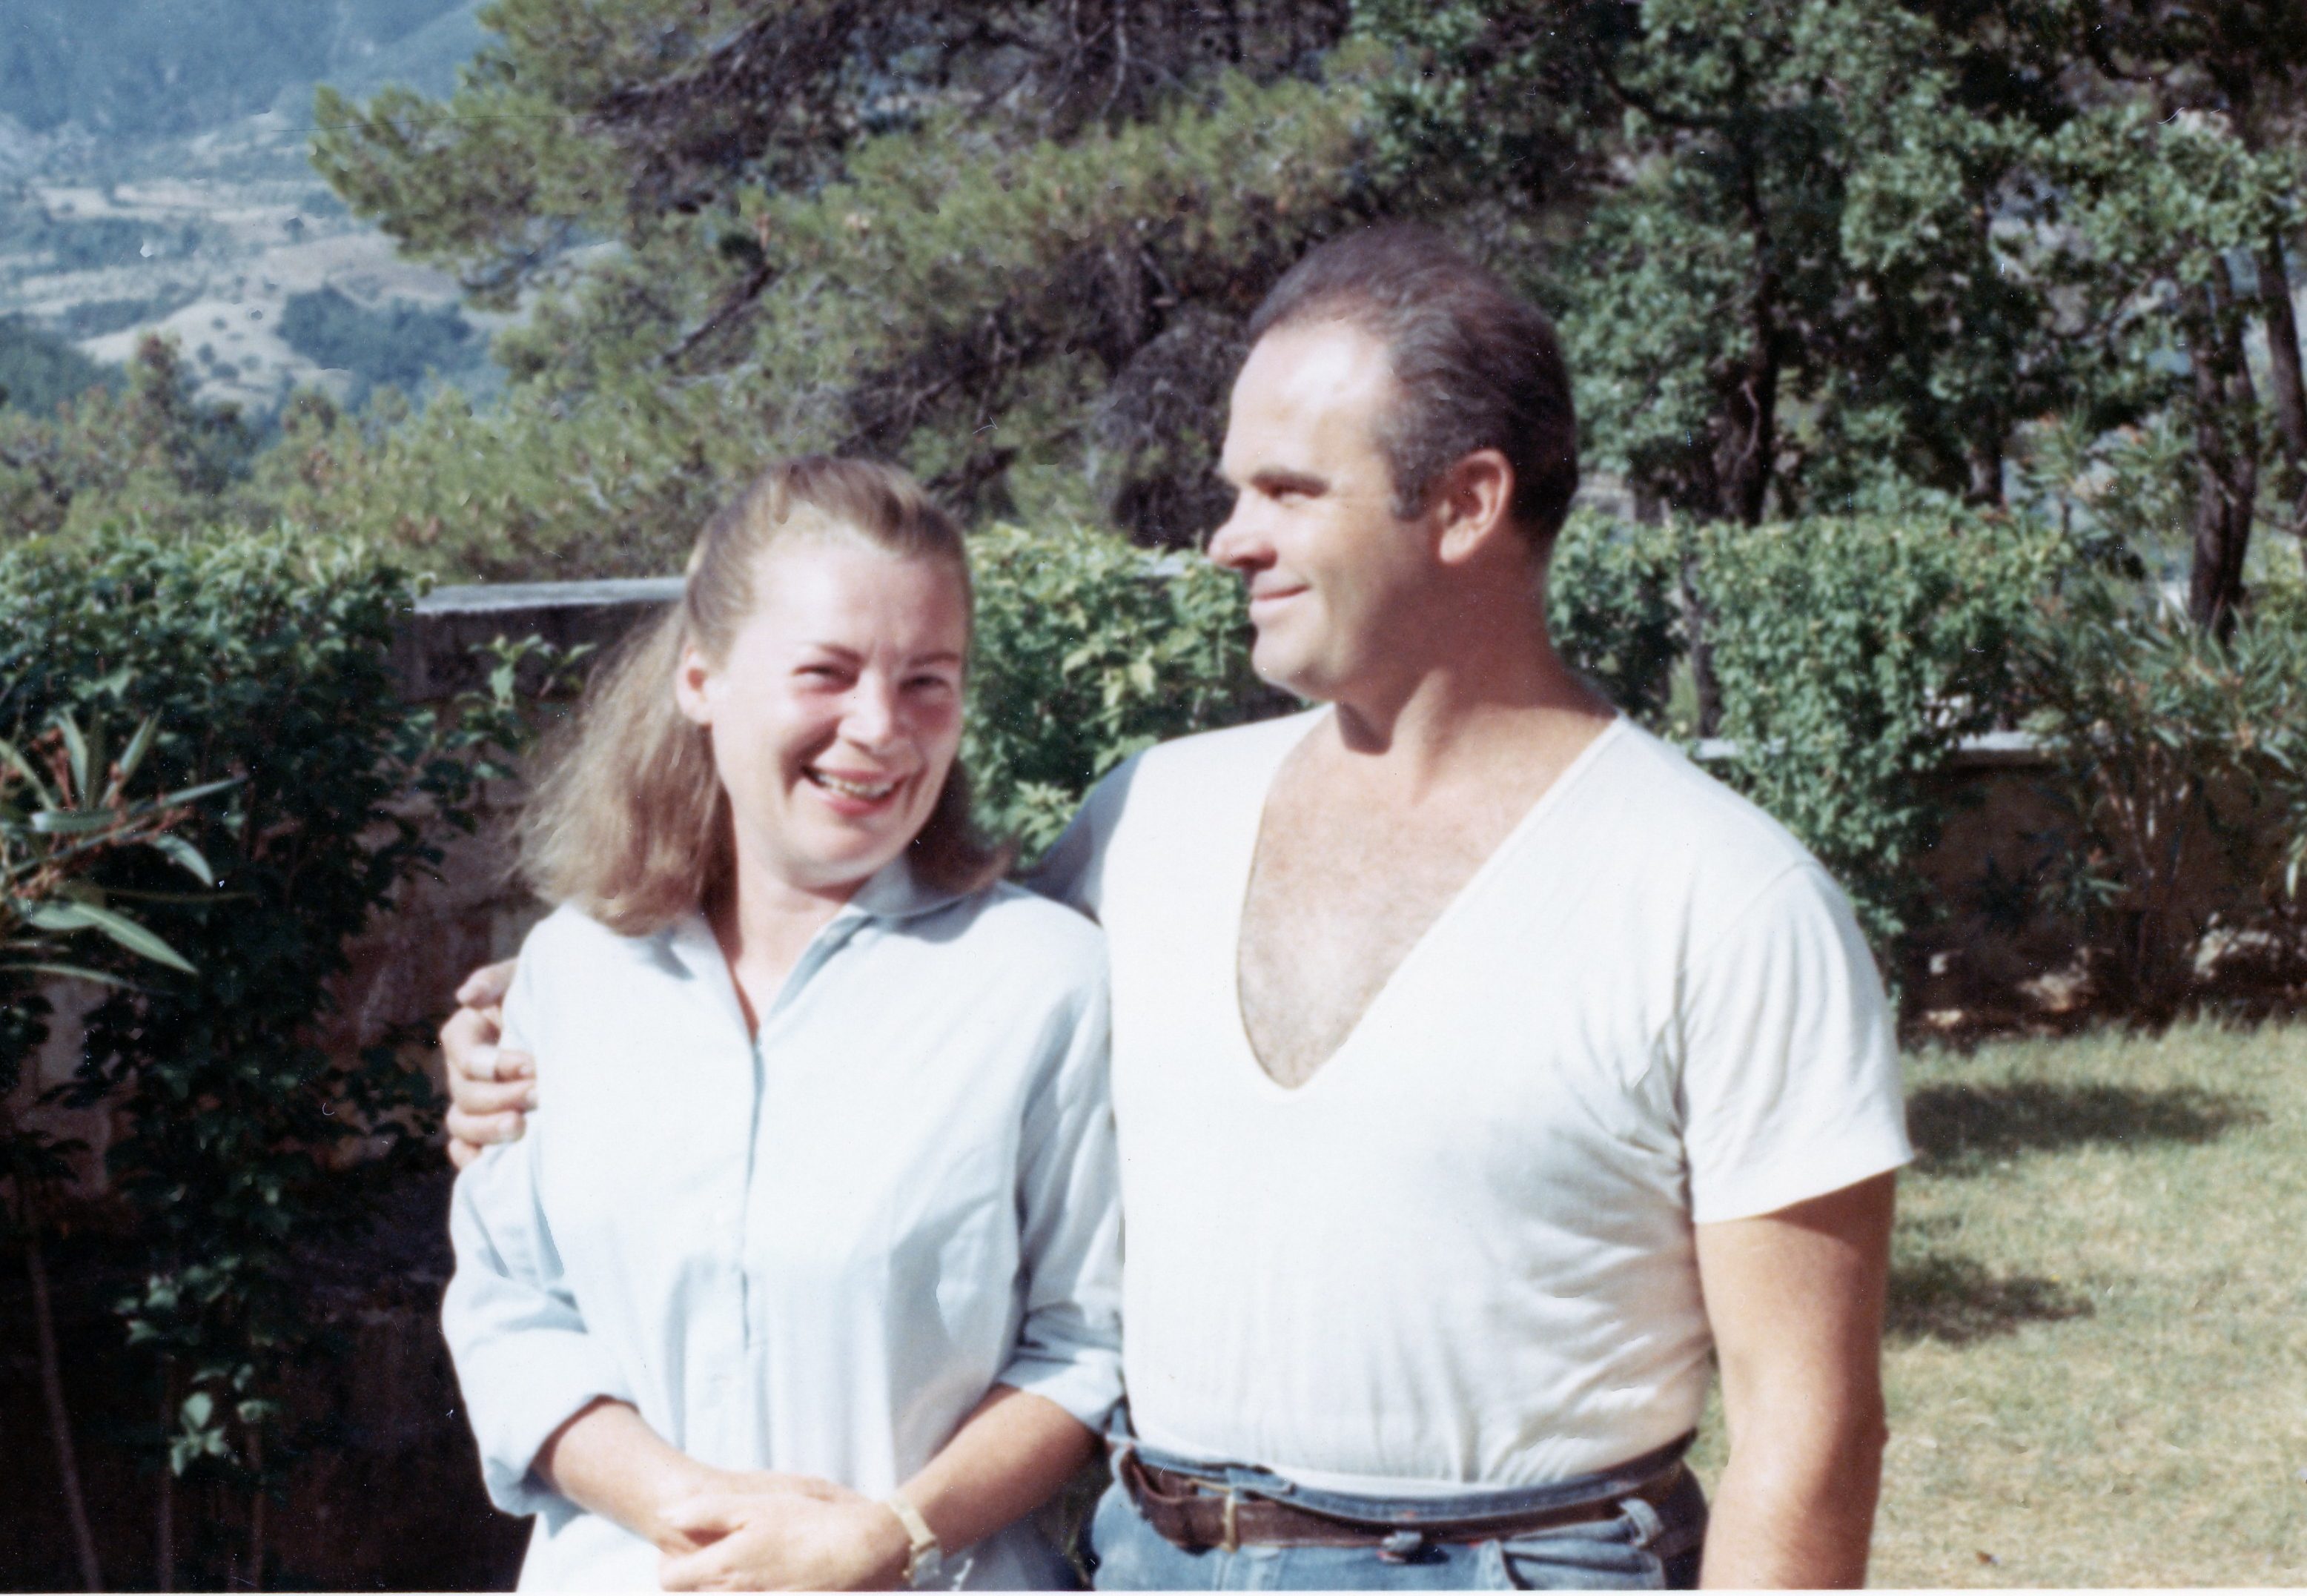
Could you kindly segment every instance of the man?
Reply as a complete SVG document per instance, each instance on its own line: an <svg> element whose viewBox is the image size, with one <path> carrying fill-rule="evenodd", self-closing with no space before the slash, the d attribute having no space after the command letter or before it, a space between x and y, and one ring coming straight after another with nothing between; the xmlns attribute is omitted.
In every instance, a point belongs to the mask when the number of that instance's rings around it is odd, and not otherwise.
<svg viewBox="0 0 2307 1596"><path fill-rule="evenodd" d="M1039 880L1105 924L1114 979L1114 1093L1128 1243L1123 1321L1129 1420L1093 1533L1102 1587L1686 1583L1702 1529L1707 1584L1831 1586L1863 1579L1884 1435L1878 1357L1894 1169L1909 1156L1882 989L1841 895L1784 830L1616 715L1563 665L1546 635L1543 572L1577 478L1568 380L1545 319L1426 230L1385 227L1324 245L1285 277L1253 320L1221 467L1239 497L1208 553L1247 581L1258 674L1326 708L1156 748L1101 783ZM513 1133L524 1061L490 1058L485 1017L465 1012L445 1032L459 1105L451 1128L475 1144ZM1710 1351L1720 1360L1729 1449L1711 1523L1678 1460L1705 1395Z"/></svg>

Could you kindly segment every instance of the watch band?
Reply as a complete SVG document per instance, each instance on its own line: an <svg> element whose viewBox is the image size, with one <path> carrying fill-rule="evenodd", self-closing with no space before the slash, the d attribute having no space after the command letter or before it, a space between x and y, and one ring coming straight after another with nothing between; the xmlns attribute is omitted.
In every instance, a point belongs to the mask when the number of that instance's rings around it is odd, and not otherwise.
<svg viewBox="0 0 2307 1596"><path fill-rule="evenodd" d="M891 1495L883 1502L897 1517L908 1534L909 1543L904 1577L908 1586L936 1576L942 1564L942 1546L920 1511L902 1495Z"/></svg>

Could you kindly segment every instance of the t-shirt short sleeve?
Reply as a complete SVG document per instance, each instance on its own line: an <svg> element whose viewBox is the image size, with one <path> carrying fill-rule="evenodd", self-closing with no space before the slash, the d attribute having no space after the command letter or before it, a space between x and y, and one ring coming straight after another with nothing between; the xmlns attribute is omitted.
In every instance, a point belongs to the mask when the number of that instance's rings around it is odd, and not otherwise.
<svg viewBox="0 0 2307 1596"><path fill-rule="evenodd" d="M1766 1214L1896 1168L1910 1160L1894 1032L1880 977L1849 905L1822 869L1806 864L1788 870L1760 892L1710 944L1695 950L1681 1016L1681 1103L1694 1223L1705 1223Z"/></svg>
<svg viewBox="0 0 2307 1596"><path fill-rule="evenodd" d="M1104 881L1105 849L1141 763L1142 756L1134 756L1102 778L1092 789L1067 828L1025 877L1024 884L1040 895L1063 904L1094 920L1100 920Z"/></svg>

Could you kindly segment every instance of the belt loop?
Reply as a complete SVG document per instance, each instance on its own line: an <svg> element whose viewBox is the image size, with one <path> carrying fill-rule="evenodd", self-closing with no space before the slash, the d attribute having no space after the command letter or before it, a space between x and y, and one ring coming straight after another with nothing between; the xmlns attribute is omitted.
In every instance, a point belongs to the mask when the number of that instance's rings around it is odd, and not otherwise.
<svg viewBox="0 0 2307 1596"><path fill-rule="evenodd" d="M1238 1510L1239 1497L1238 1490L1229 1485L1224 1497L1222 1509L1221 1549L1231 1554L1239 1550Z"/></svg>
<svg viewBox="0 0 2307 1596"><path fill-rule="evenodd" d="M1647 1549L1659 1540L1664 1529L1664 1521L1657 1507L1638 1493L1621 1499L1617 1505L1622 1514L1632 1521L1635 1532L1634 1545Z"/></svg>
<svg viewBox="0 0 2307 1596"><path fill-rule="evenodd" d="M1419 1530L1405 1529L1388 1534L1380 1544L1376 1555L1381 1562L1398 1565L1416 1562L1426 1548L1426 1537Z"/></svg>

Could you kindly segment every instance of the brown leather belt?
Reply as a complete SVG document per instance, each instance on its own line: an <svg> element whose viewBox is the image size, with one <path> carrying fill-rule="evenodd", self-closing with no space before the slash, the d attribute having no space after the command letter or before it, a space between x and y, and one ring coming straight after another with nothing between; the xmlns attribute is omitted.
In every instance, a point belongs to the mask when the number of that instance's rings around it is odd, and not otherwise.
<svg viewBox="0 0 2307 1596"><path fill-rule="evenodd" d="M1624 1502L1638 1498L1659 1507L1681 1480L1685 1465L1677 1460L1633 1489L1589 1502L1490 1517L1379 1523L1339 1518L1255 1493L1230 1491L1213 1482L1144 1463L1133 1446L1118 1454L1115 1469L1148 1524L1181 1550L1235 1549L1243 1545L1366 1547L1408 1539L1430 1542L1471 1543L1616 1518Z"/></svg>

